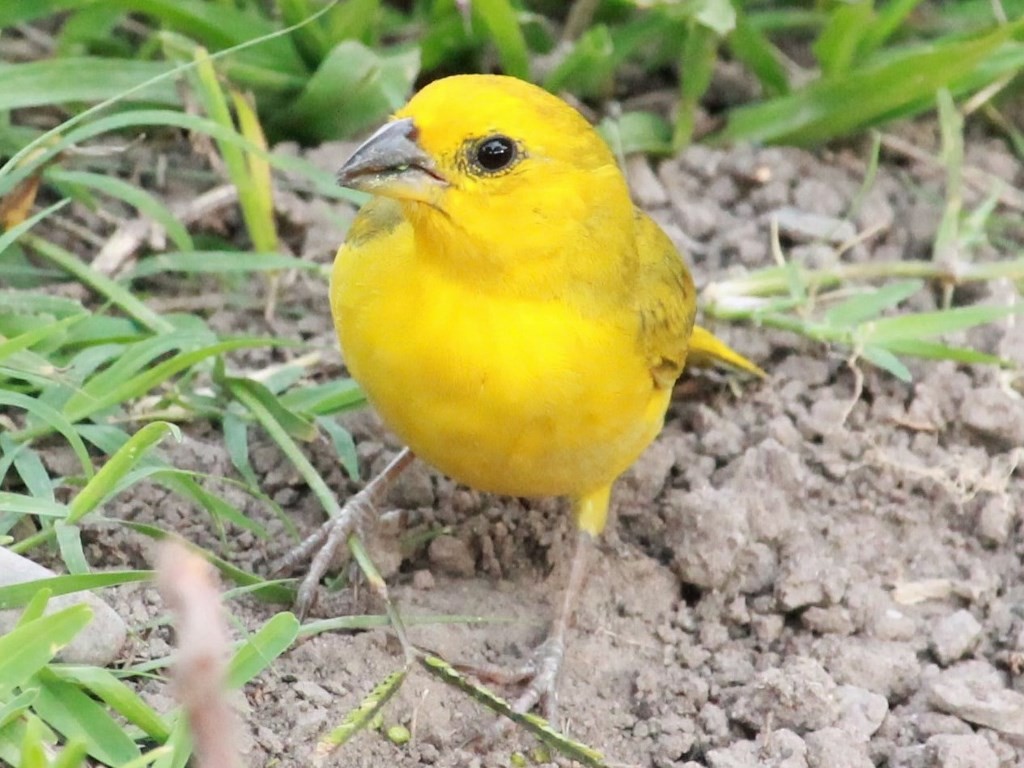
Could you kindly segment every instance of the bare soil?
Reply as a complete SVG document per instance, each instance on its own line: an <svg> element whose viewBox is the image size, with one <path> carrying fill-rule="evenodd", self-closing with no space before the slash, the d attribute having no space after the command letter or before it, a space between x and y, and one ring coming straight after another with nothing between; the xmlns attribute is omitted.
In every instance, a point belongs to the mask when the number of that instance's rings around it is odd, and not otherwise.
<svg viewBox="0 0 1024 768"><path fill-rule="evenodd" d="M610 765L643 767L990 768L1024 765L1024 586L1020 511L1024 505L1024 401L1006 372L941 363L913 363L910 386L865 365L862 392L844 356L786 333L718 326L716 331L771 372L765 383L693 376L680 381L662 436L616 487L616 519L602 543L573 629L561 686L560 725L572 736L602 751ZM788 257L814 266L879 259L928 259L944 196L942 170L891 151L857 206L866 170L866 145L827 150L692 148L675 161L630 164L636 195L688 254L699 284L771 263L769 217L783 207L849 222L868 237L839 255L833 245L783 231ZM418 464L391 497L389 506L412 513L406 531L382 530L373 548L404 613L488 616L494 623L414 625L411 639L451 660L516 662L540 641L567 576L573 530L560 501L529 502L477 494ZM323 634L297 645L239 696L247 762L253 766L310 766L316 742L403 660L386 631ZM464 695L417 669L384 711L384 725L406 724L411 742L399 747L374 730L361 733L324 762L340 766L506 766L516 750L535 763L567 764L538 750L532 738L514 730L484 755L461 746L492 716ZM159 523L261 574L295 542L279 521L257 502L237 500L274 532L268 541L240 531L216 532L207 516L159 489L143 485L122 495L106 510L109 516ZM273 333L322 343L328 357L324 375L342 375L322 279L305 277L284 285ZM328 262L351 210L289 194L280 199L297 253ZM273 445L259 436L252 457L265 488L304 535L322 521L315 501ZM108 592L109 600L137 632L123 658L134 661L169 653L170 632L149 623L165 610L149 587ZM215 430L194 424L165 456L179 466L230 476L230 464ZM147 566L151 543L112 526L92 533L87 553L98 567ZM399 447L368 410L345 420L357 439L363 479L372 476ZM255 281L247 301L218 301L200 309L217 328L266 333ZM998 140L969 135L967 163L1020 188L1024 172ZM1024 327L1018 321L974 331L963 340L1024 364ZM971 256L985 261L1020 253L1020 211L1009 211L1000 233ZM244 598L231 602L237 633L254 629L280 608ZM308 450L340 497L355 490L324 441ZM369 598L343 591L322 596L317 615L380 610ZM928 152L937 151L937 129L924 123L901 126L899 135ZM1013 286L993 284L957 292L960 301L1010 301ZM193 292L164 278L153 290L170 305ZM311 154L324 167L337 167L348 146L322 147ZM173 706L167 686L149 681L143 693L160 707ZM265 365L263 352L237 358L240 367ZM977 205L992 189L968 189L967 206ZM915 310L937 307L939 294L918 299Z"/></svg>

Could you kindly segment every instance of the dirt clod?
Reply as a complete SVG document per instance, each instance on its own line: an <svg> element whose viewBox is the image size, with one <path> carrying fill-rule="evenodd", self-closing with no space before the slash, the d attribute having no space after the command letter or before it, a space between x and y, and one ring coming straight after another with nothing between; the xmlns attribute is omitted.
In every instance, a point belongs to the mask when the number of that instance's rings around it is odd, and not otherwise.
<svg viewBox="0 0 1024 768"><path fill-rule="evenodd" d="M866 742L855 739L846 732L838 728L824 728L807 735L805 740L807 748L807 760L808 768L873 768L873 763L868 755Z"/></svg>
<svg viewBox="0 0 1024 768"><path fill-rule="evenodd" d="M786 659L781 667L768 669L759 673L751 684L738 690L732 714L734 718L753 727L762 726L769 721L781 727L802 730L815 730L831 726L837 721L839 710L835 682L818 662L811 658L798 656Z"/></svg>
<svg viewBox="0 0 1024 768"><path fill-rule="evenodd" d="M865 638L841 638L825 637L815 645L815 655L821 660L837 682L863 688L886 697L890 702L904 699L918 687L920 674L916 651L911 644Z"/></svg>
<svg viewBox="0 0 1024 768"><path fill-rule="evenodd" d="M976 390L962 404L960 414L964 424L982 438L990 441L999 448L1007 450L1024 445L1024 406L1019 396L1014 397L999 387L984 387Z"/></svg>
<svg viewBox="0 0 1024 768"><path fill-rule="evenodd" d="M465 576L472 575L475 571L475 559L465 541L448 535L441 535L434 539L428 547L428 556L431 564L444 573L459 576Z"/></svg>
<svg viewBox="0 0 1024 768"><path fill-rule="evenodd" d="M980 734L968 734L962 735L942 734L934 736L927 741L926 746L936 768L996 768L1000 765L998 757L986 740Z"/></svg>
<svg viewBox="0 0 1024 768"><path fill-rule="evenodd" d="M962 609L938 621L934 628L931 639L931 648L938 661L943 665L947 665L964 657L976 646L983 630L982 626L969 611Z"/></svg>
<svg viewBox="0 0 1024 768"><path fill-rule="evenodd" d="M988 727L1001 732L1017 736L1024 736L1024 695L1006 687L1002 674L986 661L967 661L954 666L938 675L930 687L930 699L934 706L971 723Z"/></svg>
<svg viewBox="0 0 1024 768"><path fill-rule="evenodd" d="M889 711L889 704L885 697L880 694L853 685L839 685L836 690L839 714L834 726L856 741L865 742L878 731Z"/></svg>

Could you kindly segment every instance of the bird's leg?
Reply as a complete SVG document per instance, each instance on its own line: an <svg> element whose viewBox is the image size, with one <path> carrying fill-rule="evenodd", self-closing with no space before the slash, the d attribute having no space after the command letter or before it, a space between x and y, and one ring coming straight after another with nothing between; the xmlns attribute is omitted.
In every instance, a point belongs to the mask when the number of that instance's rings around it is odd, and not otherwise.
<svg viewBox="0 0 1024 768"><path fill-rule="evenodd" d="M320 581L329 568L339 548L344 545L352 534L361 532L373 525L379 519L379 507L397 478L416 457L409 448L404 448L389 464L360 491L351 497L342 508L340 512L329 519L316 531L285 555L275 568L275 572L286 572L292 570L301 562L309 560L309 568L298 590L295 607L298 614L303 617L313 604Z"/></svg>
<svg viewBox="0 0 1024 768"><path fill-rule="evenodd" d="M593 551L595 536L587 530L579 530L568 583L563 595L562 604L557 612L546 640L536 649L531 660L520 668L508 670L495 666L466 666L462 668L479 677L501 684L513 684L527 682L525 689L512 705L514 712L525 713L542 701L545 718L553 724L557 713L557 685L566 649L566 635L573 618L586 577ZM510 724L510 720L501 720L496 725L491 737L499 736Z"/></svg>
<svg viewBox="0 0 1024 768"><path fill-rule="evenodd" d="M566 648L566 635L573 618L586 578L594 545L594 536L590 533L581 529L578 533L568 584L563 594L562 603L553 621L548 637L535 653L532 663L533 671L532 680L513 705L515 712L524 713L532 709L539 701L543 700L545 718L553 724L557 715L557 685Z"/></svg>

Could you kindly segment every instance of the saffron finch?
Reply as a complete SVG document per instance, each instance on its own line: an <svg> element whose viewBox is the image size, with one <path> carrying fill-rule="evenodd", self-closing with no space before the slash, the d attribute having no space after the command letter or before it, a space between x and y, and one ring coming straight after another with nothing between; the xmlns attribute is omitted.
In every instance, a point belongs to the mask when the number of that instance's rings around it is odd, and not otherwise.
<svg viewBox="0 0 1024 768"><path fill-rule="evenodd" d="M334 264L329 299L346 364L388 427L409 447L346 506L346 512L309 540L306 555L325 542L300 592L300 608L309 601L335 547L372 514L390 484L415 455L460 482L479 490L525 497L569 497L579 534L568 586L550 635L532 662L514 678L529 683L514 707L525 712L543 699L551 712L568 628L596 538L605 527L612 485L660 432L674 383L691 355L760 374L761 370L694 323L696 293L690 273L676 248L654 221L632 204L625 180L608 146L576 110L539 87L505 76L471 75L445 78L428 85L354 153L338 174L341 184L374 195L356 218Z"/></svg>

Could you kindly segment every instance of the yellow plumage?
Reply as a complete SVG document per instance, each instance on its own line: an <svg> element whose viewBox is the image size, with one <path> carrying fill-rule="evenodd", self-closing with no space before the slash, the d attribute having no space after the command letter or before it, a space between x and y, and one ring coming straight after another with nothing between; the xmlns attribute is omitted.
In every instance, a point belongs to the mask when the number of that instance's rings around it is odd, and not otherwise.
<svg viewBox="0 0 1024 768"><path fill-rule="evenodd" d="M481 490L521 496L569 496L581 530L596 536L604 527L611 485L660 431L674 381L681 374L694 339L701 361L716 358L752 372L760 371L701 328L692 336L696 296L691 276L673 244L654 222L631 204L626 183L607 145L575 110L540 88L503 76L460 76L437 81L423 90L355 154L342 170L342 182L377 195L360 213L336 259L331 284L331 305L346 363L387 425L423 459L460 482Z"/></svg>

